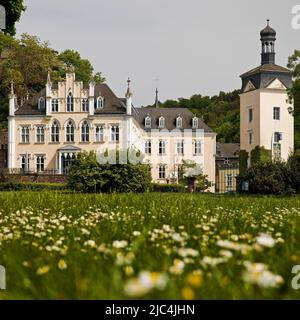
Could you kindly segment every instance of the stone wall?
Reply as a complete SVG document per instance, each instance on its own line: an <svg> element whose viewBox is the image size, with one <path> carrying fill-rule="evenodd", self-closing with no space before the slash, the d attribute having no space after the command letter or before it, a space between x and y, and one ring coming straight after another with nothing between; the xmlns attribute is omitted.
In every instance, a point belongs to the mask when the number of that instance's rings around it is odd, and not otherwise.
<svg viewBox="0 0 300 320"><path fill-rule="evenodd" d="M67 176L61 175L46 175L30 174L26 175L16 174L12 174L4 177L2 179L3 182L8 182L29 183L66 183L67 181Z"/></svg>

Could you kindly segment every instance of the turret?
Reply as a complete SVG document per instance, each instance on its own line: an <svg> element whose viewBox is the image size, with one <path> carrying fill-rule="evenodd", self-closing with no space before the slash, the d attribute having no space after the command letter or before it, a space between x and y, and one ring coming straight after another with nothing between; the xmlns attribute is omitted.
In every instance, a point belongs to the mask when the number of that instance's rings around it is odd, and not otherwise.
<svg viewBox="0 0 300 320"><path fill-rule="evenodd" d="M132 115L132 98L133 94L130 87L131 81L129 77L127 81L128 85L127 91L125 95L126 99L126 111L127 115Z"/></svg>

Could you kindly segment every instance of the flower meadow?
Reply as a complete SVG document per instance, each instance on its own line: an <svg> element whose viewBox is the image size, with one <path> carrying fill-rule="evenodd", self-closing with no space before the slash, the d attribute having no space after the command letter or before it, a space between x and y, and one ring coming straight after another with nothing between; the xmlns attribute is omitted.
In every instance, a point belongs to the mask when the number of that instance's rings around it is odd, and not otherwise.
<svg viewBox="0 0 300 320"><path fill-rule="evenodd" d="M51 192L20 192L16 193L0 193L0 265L6 267L7 291L0 291L0 299L212 299L300 299L300 292L291 287L293 265L300 265L300 197L281 198L269 197L249 197L178 194L132 194L92 195Z"/></svg>

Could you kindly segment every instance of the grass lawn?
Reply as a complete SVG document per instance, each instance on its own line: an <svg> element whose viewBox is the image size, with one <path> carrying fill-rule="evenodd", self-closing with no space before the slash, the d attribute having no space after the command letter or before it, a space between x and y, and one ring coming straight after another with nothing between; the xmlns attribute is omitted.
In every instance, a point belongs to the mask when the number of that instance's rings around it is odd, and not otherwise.
<svg viewBox="0 0 300 320"><path fill-rule="evenodd" d="M177 194L152 194L94 195L66 194L54 192L0 192L0 265L6 267L7 291L0 291L0 299L187 299L300 299L300 291L292 289L292 267L300 264L300 197L281 198L269 197L247 197Z"/></svg>

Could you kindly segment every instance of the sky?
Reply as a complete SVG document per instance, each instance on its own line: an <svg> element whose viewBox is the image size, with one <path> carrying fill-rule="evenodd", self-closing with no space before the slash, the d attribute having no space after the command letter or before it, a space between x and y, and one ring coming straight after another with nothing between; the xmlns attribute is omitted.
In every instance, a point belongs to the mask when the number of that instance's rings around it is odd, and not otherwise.
<svg viewBox="0 0 300 320"><path fill-rule="evenodd" d="M159 89L159 98L161 102L167 99L188 98L194 94L212 95L241 88L239 75L260 64L260 32L266 25L266 19L270 18L272 27L277 31L276 55L276 63L285 66L289 55L296 49L300 49L300 30L293 30L291 22L293 17L292 9L296 4L300 5L300 0L208 0L91 0L25 0L27 9L17 26L18 35L25 33L36 35L43 40L48 40L53 48L58 51L73 49L79 51L82 57L90 60L96 71L101 71L106 78L108 84L119 97L125 96L127 78L131 77L134 103L137 107L154 103L156 85Z"/></svg>

